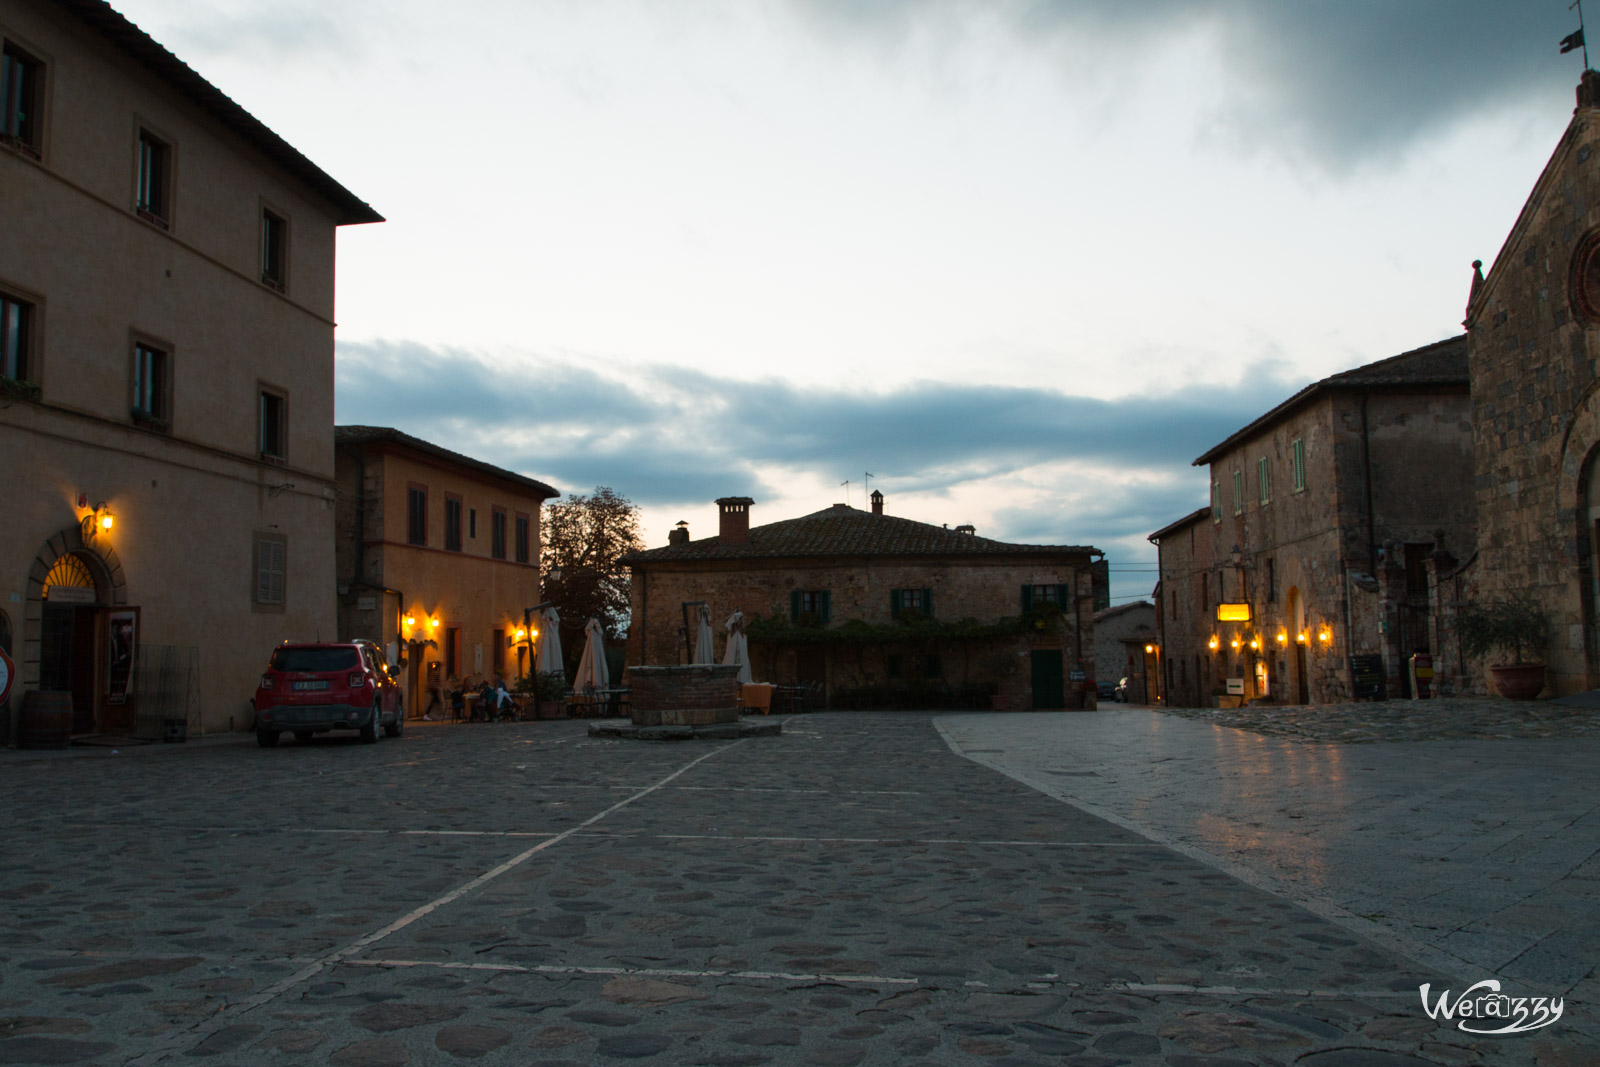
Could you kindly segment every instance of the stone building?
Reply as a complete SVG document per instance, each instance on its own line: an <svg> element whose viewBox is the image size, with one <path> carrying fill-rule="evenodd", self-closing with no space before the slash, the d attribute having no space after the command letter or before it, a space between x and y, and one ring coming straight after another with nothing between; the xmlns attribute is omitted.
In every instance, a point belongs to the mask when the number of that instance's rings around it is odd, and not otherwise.
<svg viewBox="0 0 1600 1067"><path fill-rule="evenodd" d="M524 611L540 602L540 508L558 491L543 483L385 427L340 426L334 432L337 484L337 560L340 639L369 638L387 650L391 664L404 660L406 707L413 717L427 709L430 684L456 676L519 678L528 671L530 640L522 631Z"/></svg>
<svg viewBox="0 0 1600 1067"><path fill-rule="evenodd" d="M1554 637L1546 654L1548 691L1559 695L1600 686L1600 463L1600 393L1597 389L1596 359L1600 352L1600 73L1584 72L1573 116L1487 274L1475 274L1466 317L1472 388L1478 525L1478 557L1466 576L1465 598L1487 600L1526 595L1544 607Z"/></svg>
<svg viewBox="0 0 1600 1067"><path fill-rule="evenodd" d="M871 513L839 504L803 517L750 527L750 498L722 498L718 536L691 540L686 529L674 530L669 545L623 557L632 572L632 613L627 662L661 666L688 660L686 636L699 603L707 604L719 624L736 610L747 615L753 670L758 680L818 683L836 707L905 706L944 703L1022 708L1093 707L1094 563L1103 554L1091 547L1010 544L979 537L971 526L947 528L884 514L882 493L873 492Z"/></svg>
<svg viewBox="0 0 1600 1067"><path fill-rule="evenodd" d="M1095 677L1097 681L1115 684L1124 677L1128 678L1129 700L1136 703L1152 703L1160 694L1160 688L1155 645L1158 639L1156 606L1148 601L1137 601L1099 611L1094 614L1095 654Z"/></svg>
<svg viewBox="0 0 1600 1067"><path fill-rule="evenodd" d="M1455 337L1326 378L1306 387L1193 461L1210 473L1211 506L1150 536L1160 550L1160 594L1166 599L1164 677L1174 700L1205 702L1232 687L1241 699L1292 704L1339 702L1357 696L1409 694L1405 665L1413 653L1440 649L1441 610L1447 608L1456 554L1469 555L1475 539L1475 502L1472 490L1472 431L1465 337Z"/></svg>
<svg viewBox="0 0 1600 1067"><path fill-rule="evenodd" d="M285 639L329 638L335 633L333 407L335 231L341 225L382 221L376 212L105 3L12 0L0 7L0 219L0 453L6 464L5 521L0 524L0 637L18 663L21 690L70 691L76 732L125 732L183 717L194 731L250 728L250 699L271 647Z"/></svg>

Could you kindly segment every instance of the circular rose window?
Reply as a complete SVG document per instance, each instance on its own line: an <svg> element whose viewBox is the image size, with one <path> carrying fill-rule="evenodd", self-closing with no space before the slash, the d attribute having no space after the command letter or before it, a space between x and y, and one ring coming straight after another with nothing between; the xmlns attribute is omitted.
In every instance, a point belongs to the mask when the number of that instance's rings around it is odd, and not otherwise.
<svg viewBox="0 0 1600 1067"><path fill-rule="evenodd" d="M1572 303L1577 314L1592 322L1600 322L1600 231L1592 231L1581 241L1573 260L1570 283Z"/></svg>

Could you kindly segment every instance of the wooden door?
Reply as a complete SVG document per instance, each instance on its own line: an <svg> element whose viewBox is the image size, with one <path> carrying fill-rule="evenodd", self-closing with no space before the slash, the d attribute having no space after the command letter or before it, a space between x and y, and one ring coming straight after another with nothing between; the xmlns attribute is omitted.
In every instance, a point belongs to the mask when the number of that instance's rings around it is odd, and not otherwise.
<svg viewBox="0 0 1600 1067"><path fill-rule="evenodd" d="M1062 709L1065 705L1065 691L1062 652L1054 649L1048 650L1034 649L1031 654L1033 709Z"/></svg>

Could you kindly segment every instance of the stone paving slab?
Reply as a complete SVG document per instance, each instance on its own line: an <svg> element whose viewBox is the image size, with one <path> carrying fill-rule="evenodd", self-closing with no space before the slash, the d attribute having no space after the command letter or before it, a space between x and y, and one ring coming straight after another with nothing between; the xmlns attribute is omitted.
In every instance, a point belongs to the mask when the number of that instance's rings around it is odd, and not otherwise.
<svg viewBox="0 0 1600 1067"><path fill-rule="evenodd" d="M580 722L421 732L379 744L209 748L186 760L60 761L0 777L8 824L0 884L0 1063L436 1064L468 1059L485 1064L1171 1064L1560 1064L1585 1062L1590 1040L1566 1021L1519 1039L1477 1037L1422 1014L1416 986L1439 975L1298 905L951 752L928 714L857 714L792 719L782 738L669 747L588 738Z"/></svg>
<svg viewBox="0 0 1600 1067"><path fill-rule="evenodd" d="M1335 741L1345 743L1486 739L1494 740L1591 737L1600 735L1600 708L1586 699L1572 702L1528 701L1465 697L1436 699L1379 701L1307 706L1277 706L1258 704L1233 709L1160 707L1155 709L1195 721L1306 741Z"/></svg>
<svg viewBox="0 0 1600 1067"><path fill-rule="evenodd" d="M1138 708L1063 716L946 716L938 723L953 745L969 757L1330 916L1355 931L1366 931L1473 980L1496 974L1536 992L1585 1001L1590 1016L1600 1016L1595 996L1600 937L1600 781L1592 771L1600 757L1600 738L1399 742L1378 744L1306 743Z"/></svg>

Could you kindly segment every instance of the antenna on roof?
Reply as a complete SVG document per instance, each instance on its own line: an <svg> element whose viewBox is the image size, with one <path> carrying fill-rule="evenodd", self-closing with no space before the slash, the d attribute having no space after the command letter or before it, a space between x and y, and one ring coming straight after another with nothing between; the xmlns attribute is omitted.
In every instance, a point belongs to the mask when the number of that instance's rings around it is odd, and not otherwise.
<svg viewBox="0 0 1600 1067"><path fill-rule="evenodd" d="M839 484L846 488L846 495L847 497L846 506L849 506L850 495L849 494L849 487L851 483L849 479Z"/></svg>
<svg viewBox="0 0 1600 1067"><path fill-rule="evenodd" d="M875 476L870 472L864 472L864 476L863 489L865 494L870 487L870 478Z"/></svg>

